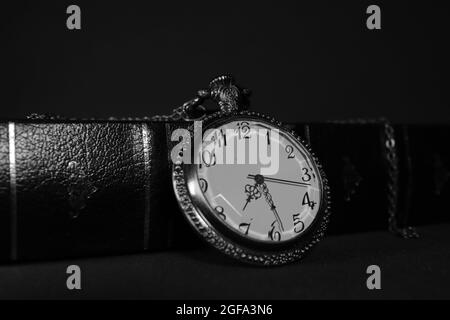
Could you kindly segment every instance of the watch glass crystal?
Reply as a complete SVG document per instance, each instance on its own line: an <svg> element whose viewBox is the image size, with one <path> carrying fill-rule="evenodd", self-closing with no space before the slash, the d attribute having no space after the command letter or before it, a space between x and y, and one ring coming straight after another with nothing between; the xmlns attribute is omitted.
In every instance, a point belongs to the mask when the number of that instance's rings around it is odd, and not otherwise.
<svg viewBox="0 0 450 320"><path fill-rule="evenodd" d="M197 173L197 182L205 200L218 221L236 234L267 243L277 243L291 240L305 233L313 223L321 205L322 193L322 185L321 178L313 158L307 149L289 133L261 120L249 119L238 119L221 124L204 132L201 149L195 151L198 158Z"/></svg>

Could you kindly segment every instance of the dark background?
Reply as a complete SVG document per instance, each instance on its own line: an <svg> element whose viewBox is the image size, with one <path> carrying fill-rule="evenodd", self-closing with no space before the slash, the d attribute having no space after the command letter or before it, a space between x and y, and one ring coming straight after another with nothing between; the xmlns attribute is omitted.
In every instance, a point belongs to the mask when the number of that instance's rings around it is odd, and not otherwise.
<svg viewBox="0 0 450 320"><path fill-rule="evenodd" d="M31 113L53 113L70 117L140 117L169 113L172 108L189 99L212 78L223 73L233 73L240 83L252 89L253 109L275 115L283 121L305 121L385 116L396 122L449 122L448 70L449 10L441 3L425 1L317 1L311 2L201 1L77 1L16 1L1 5L0 34L0 118L23 117ZM216 298L220 299L311 298L449 298L449 234L447 226L419 227L423 239L407 241L394 237L386 231L327 237L301 267L294 265L269 270L236 264L210 250L190 252L164 252L152 254L0 266L0 298ZM80 264L83 274L82 292L68 291L65 286L66 268L70 264ZM371 264L379 264L383 273L382 291L369 291L366 287L366 267ZM80 5L82 13L82 30L68 30L66 8L71 4ZM371 3L381 6L382 30L368 30L366 9Z"/></svg>
<svg viewBox="0 0 450 320"><path fill-rule="evenodd" d="M301 121L385 116L396 122L446 122L450 119L448 89L448 25L449 10L442 4L434 2L386 1L316 1L312 2L210 1L16 1L12 4L1 4L1 75L4 79L0 92L0 118L21 117L31 113L52 113L73 117L141 117L170 112L172 108L189 99L213 77L225 73L233 73L240 83L253 89L253 109L276 115L282 120ZM371 3L381 6L382 30L366 29L366 9ZM66 7L74 3L81 7L82 30L66 29Z"/></svg>

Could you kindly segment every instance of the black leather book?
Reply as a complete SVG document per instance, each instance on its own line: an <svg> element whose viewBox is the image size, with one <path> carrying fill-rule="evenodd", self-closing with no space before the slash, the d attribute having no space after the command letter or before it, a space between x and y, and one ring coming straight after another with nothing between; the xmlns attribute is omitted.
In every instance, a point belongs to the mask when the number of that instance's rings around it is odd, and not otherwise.
<svg viewBox="0 0 450 320"><path fill-rule="evenodd" d="M0 223L1 232L0 255L2 260L50 259L86 255L115 254L164 249L182 244L189 240L178 243L171 237L179 226L188 228L181 219L173 193L170 178L166 127L166 123L122 122L32 122L0 123L0 202L1 206ZM190 236L191 232L182 232Z"/></svg>
<svg viewBox="0 0 450 320"><path fill-rule="evenodd" d="M172 144L169 137L173 129L189 124L181 122L96 121L26 120L0 123L0 261L16 261L128 253L161 250L201 245L180 213L172 190L170 152ZM439 221L448 221L446 198L449 192L449 153L446 142L450 134L450 126L395 126L391 138L386 135L386 122L355 122L296 124L292 126L313 148L327 173L331 189L333 214L330 225L330 233L358 232L388 228L389 214L393 213L401 225L429 223ZM391 154L386 147L393 140Z"/></svg>
<svg viewBox="0 0 450 320"><path fill-rule="evenodd" d="M400 185L401 199L398 212L399 222L404 225L409 224L420 225L446 222L450 221L449 209L450 189L450 152L449 148L450 136L450 127L446 125L400 125L396 126L396 139L398 143L398 150L400 162Z"/></svg>

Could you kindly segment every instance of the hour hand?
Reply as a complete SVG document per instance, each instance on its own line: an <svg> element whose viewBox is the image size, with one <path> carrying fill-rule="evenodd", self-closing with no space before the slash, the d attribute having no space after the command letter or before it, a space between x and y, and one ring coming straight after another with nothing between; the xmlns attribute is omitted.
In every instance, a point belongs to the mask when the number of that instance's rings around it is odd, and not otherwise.
<svg viewBox="0 0 450 320"><path fill-rule="evenodd" d="M246 207L251 200L255 200L260 198L261 196L261 194L257 187L257 184L253 185L247 184L244 189L244 190L247 195L246 203L245 204L243 208L243 212L244 211Z"/></svg>

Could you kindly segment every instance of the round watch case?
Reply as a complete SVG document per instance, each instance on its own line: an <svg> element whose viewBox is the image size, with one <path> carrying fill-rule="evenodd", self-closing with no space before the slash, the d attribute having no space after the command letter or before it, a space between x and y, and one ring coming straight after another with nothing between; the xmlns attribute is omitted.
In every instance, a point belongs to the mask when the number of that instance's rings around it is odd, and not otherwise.
<svg viewBox="0 0 450 320"><path fill-rule="evenodd" d="M198 235L212 246L221 252L236 259L249 263L268 266L281 265L301 259L311 248L323 238L329 221L330 209L330 193L327 179L321 165L309 146L293 131L287 128L280 122L269 116L254 112L244 111L235 111L229 112L219 111L203 119L203 132L208 129L214 128L221 124L236 120L251 120L263 122L285 132L308 152L310 158L316 167L319 177L321 188L321 203L315 218L313 222L306 231L295 238L281 243L264 243L236 234L219 221L216 215L205 199L197 181L197 164L184 164L182 151L178 155L177 160L173 163L172 172L172 181L176 197L182 212Z"/></svg>

